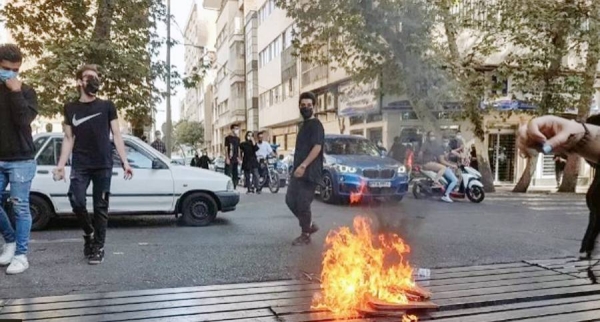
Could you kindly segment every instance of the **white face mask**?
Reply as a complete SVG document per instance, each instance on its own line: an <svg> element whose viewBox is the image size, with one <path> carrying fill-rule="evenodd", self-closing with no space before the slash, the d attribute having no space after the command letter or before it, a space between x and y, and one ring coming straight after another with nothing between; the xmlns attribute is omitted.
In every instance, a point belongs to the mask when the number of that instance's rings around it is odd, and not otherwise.
<svg viewBox="0 0 600 322"><path fill-rule="evenodd" d="M461 138L462 140L462 135L457 135L456 138L460 140Z"/></svg>
<svg viewBox="0 0 600 322"><path fill-rule="evenodd" d="M233 133L234 131L234 134L239 135L240 131L239 129L234 129Z"/></svg>

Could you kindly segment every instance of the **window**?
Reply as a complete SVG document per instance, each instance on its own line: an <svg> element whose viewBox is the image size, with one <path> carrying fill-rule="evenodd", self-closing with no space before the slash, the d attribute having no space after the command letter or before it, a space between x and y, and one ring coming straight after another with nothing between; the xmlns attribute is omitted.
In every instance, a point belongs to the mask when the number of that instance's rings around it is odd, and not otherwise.
<svg viewBox="0 0 600 322"><path fill-rule="evenodd" d="M152 169L152 159L143 151L137 149L130 144L126 143L125 149L127 154L128 161L133 169ZM120 160L117 165L115 162L115 167L120 167ZM117 150L113 149L113 159ZM117 158L118 160L118 155Z"/></svg>
<svg viewBox="0 0 600 322"><path fill-rule="evenodd" d="M44 144L48 139L48 137L44 137L46 136L38 138L34 141L34 145L36 153L42 148Z"/></svg>
<svg viewBox="0 0 600 322"><path fill-rule="evenodd" d="M353 125L360 124L364 123L364 116L360 115L362 116L351 116L350 119L350 125Z"/></svg>
<svg viewBox="0 0 600 322"><path fill-rule="evenodd" d="M367 118L367 123L369 123L378 122L383 120L382 114L369 114Z"/></svg>
<svg viewBox="0 0 600 322"><path fill-rule="evenodd" d="M41 152L37 159L37 164L40 166L53 166L57 165L58 157L59 152L60 154L60 149L62 144L59 144L58 139L54 139L46 145L45 149Z"/></svg>

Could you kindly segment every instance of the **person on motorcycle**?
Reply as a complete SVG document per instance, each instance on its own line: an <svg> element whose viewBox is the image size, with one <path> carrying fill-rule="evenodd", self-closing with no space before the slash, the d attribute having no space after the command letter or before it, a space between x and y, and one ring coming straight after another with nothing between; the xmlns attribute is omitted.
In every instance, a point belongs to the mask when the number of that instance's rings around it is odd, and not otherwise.
<svg viewBox="0 0 600 322"><path fill-rule="evenodd" d="M449 182L445 190L445 194L441 199L446 202L451 203L454 201L450 198L450 194L454 189L458 183L458 179L454 173L454 169L458 166L448 161L445 149L441 143L437 141L435 135L431 132L427 132L427 141L423 146L420 153L420 158L423 162L423 169L436 172L437 176L434 180L437 184L441 185L439 180L443 177Z"/></svg>
<svg viewBox="0 0 600 322"><path fill-rule="evenodd" d="M276 155L271 145L268 141L264 141L264 131L260 131L257 135L257 142L256 144L257 148L256 155L260 165L259 168L259 175L262 177L267 175L266 170L267 172L267 165L266 160L269 156L276 157ZM259 195L261 192L262 187L258 187L257 192Z"/></svg>

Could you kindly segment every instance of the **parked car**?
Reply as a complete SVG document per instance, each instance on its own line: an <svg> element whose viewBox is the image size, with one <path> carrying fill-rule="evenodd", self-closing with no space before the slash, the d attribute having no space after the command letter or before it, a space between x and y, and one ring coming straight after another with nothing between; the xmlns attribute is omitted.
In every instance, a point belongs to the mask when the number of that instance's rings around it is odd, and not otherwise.
<svg viewBox="0 0 600 322"><path fill-rule="evenodd" d="M124 136L125 144L129 162L134 171L134 179L125 181L120 159L113 149L114 163L111 189L110 214L139 214L146 215L181 214L179 219L182 224L192 226L205 226L210 224L220 212L229 212L235 210L240 198L239 193L234 191L233 184L228 177L208 170L183 166L172 163L170 159L156 151L143 141L133 136ZM52 171L56 166L61 150L63 135L56 133L44 133L33 137L36 148L37 173L32 183L30 203L34 230L44 229L54 217L72 214L72 210L67 192L69 185L69 181L54 181ZM93 209L91 197L88 197L88 206L90 213ZM65 168L66 178L69 178L70 164ZM92 193L90 185L88 196Z"/></svg>
<svg viewBox="0 0 600 322"><path fill-rule="evenodd" d="M377 147L370 141L364 137L348 135L325 135L323 186L318 187L317 192L323 201L329 203L343 202L348 200L352 193L360 193L367 198L384 198L388 200L401 201L408 189L408 175L404 166L393 159L382 155Z"/></svg>

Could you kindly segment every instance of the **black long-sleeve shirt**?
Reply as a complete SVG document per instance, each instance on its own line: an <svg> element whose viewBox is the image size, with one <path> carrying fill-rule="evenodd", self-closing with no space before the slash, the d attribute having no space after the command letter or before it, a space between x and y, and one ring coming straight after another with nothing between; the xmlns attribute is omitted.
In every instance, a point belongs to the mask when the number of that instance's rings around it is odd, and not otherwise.
<svg viewBox="0 0 600 322"><path fill-rule="evenodd" d="M0 161L19 161L30 160L35 157L35 148L33 142L31 124L38 114L37 96L34 90L23 83L21 92L12 92L3 83L0 86Z"/></svg>

